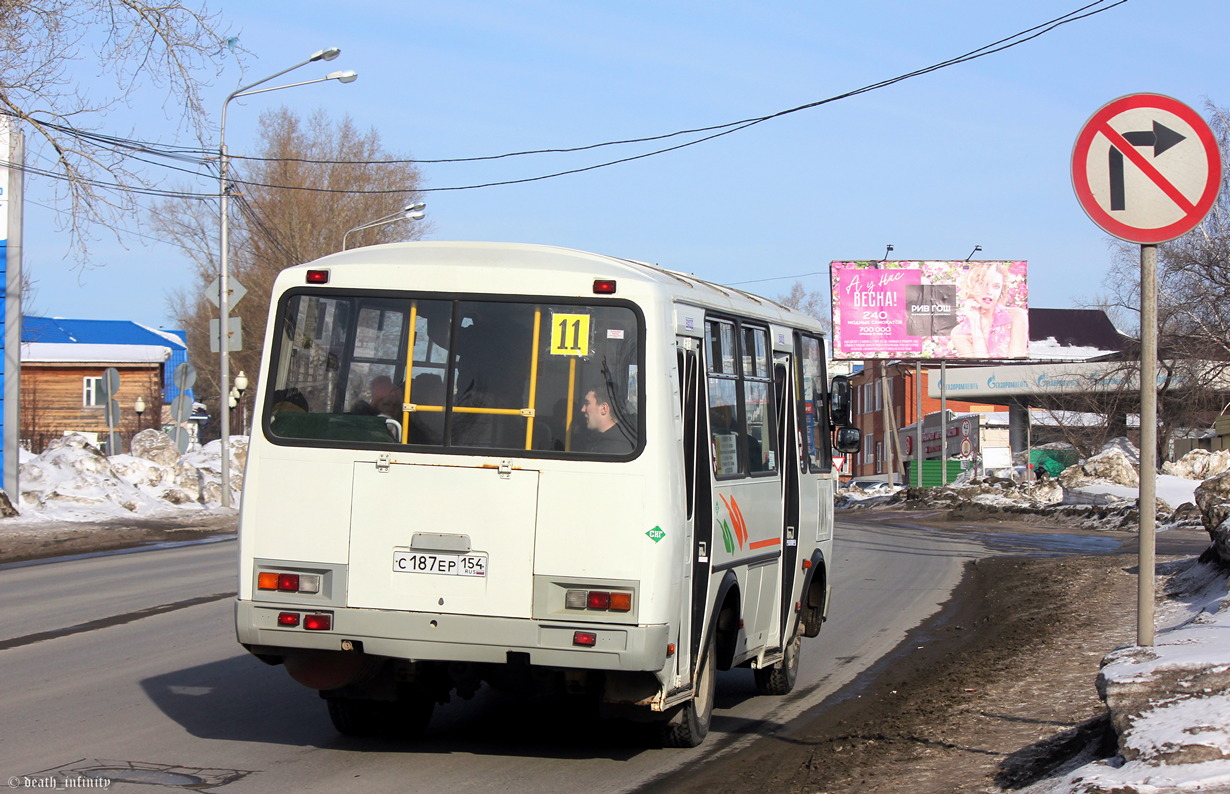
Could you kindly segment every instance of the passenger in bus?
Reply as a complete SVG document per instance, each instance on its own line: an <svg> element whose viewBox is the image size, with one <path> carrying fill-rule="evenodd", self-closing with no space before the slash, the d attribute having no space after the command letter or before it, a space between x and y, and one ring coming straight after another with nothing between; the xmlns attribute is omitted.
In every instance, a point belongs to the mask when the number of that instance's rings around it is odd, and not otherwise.
<svg viewBox="0 0 1230 794"><path fill-rule="evenodd" d="M604 385L599 385L586 391L581 411L585 418L588 433L581 440L580 449L584 451L606 454L626 454L634 449L634 442L629 428L619 422L614 411L609 391Z"/></svg>
<svg viewBox="0 0 1230 794"><path fill-rule="evenodd" d="M443 439L444 412L440 411L424 411L416 410L411 416L411 425L409 433L410 443L418 443L439 445ZM417 406L444 407L445 389L441 377L430 373L420 373L411 380L411 402Z"/></svg>
<svg viewBox="0 0 1230 794"><path fill-rule="evenodd" d="M392 379L386 375L377 375L371 381L369 387L369 400L358 399L351 408L351 414L374 415L382 413L380 406L391 395L396 392Z"/></svg>
<svg viewBox="0 0 1230 794"><path fill-rule="evenodd" d="M286 411L305 412L309 410L306 398L297 387L288 387L284 389L276 390L272 393L272 412L277 413Z"/></svg>
<svg viewBox="0 0 1230 794"><path fill-rule="evenodd" d="M374 405L377 415L385 418L388 431L394 439L400 440L402 435L402 425L404 385L394 385L390 379L379 402Z"/></svg>

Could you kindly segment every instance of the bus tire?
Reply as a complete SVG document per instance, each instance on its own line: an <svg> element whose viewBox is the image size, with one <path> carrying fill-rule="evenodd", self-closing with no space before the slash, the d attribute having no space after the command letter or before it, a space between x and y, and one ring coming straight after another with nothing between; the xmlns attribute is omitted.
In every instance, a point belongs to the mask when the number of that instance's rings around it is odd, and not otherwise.
<svg viewBox="0 0 1230 794"><path fill-rule="evenodd" d="M416 738L423 735L434 710L434 700L419 693L403 694L393 701L386 701L341 697L331 697L327 699L329 715L334 728L345 736L372 737Z"/></svg>
<svg viewBox="0 0 1230 794"><path fill-rule="evenodd" d="M691 748L699 746L704 740L708 732L712 716L716 689L716 651L714 642L710 640L705 649L697 679L694 697L677 711L662 727L662 744L668 747Z"/></svg>
<svg viewBox="0 0 1230 794"><path fill-rule="evenodd" d="M773 695L777 696L789 694L793 689L797 680L800 655L802 634L796 631L793 640L787 645L782 659L776 664L753 671L757 692L762 695Z"/></svg>

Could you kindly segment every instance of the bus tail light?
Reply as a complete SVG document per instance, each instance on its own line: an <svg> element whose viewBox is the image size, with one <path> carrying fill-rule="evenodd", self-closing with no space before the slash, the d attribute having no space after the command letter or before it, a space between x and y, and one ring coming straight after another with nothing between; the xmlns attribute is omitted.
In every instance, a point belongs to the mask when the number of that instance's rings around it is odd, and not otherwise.
<svg viewBox="0 0 1230 794"><path fill-rule="evenodd" d="M300 617L299 613L291 612L283 612L278 614L277 625L285 627L297 627L300 623Z"/></svg>
<svg viewBox="0 0 1230 794"><path fill-rule="evenodd" d="M596 279L593 283L593 293L601 295L610 295L616 293L616 280Z"/></svg>
<svg viewBox="0 0 1230 794"><path fill-rule="evenodd" d="M258 590L262 590L308 594L319 594L321 587L321 576L317 574L303 574L267 571L258 572L257 586Z"/></svg>
<svg viewBox="0 0 1230 794"><path fill-rule="evenodd" d="M312 269L307 271L306 276L306 283L313 284L326 284L329 280L329 271Z"/></svg>
<svg viewBox="0 0 1230 794"><path fill-rule="evenodd" d="M573 641L574 645L592 647L596 645L597 635L595 632L580 631L575 631Z"/></svg>
<svg viewBox="0 0 1230 794"><path fill-rule="evenodd" d="M565 596L565 608L570 609L621 612L630 612L632 608L632 593L625 591L583 590L567 590Z"/></svg>

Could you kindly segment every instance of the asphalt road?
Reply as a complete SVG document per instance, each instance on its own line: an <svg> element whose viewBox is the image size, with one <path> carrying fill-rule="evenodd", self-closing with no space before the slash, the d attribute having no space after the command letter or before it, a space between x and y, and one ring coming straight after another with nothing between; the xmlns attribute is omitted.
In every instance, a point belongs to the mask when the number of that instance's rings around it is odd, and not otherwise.
<svg viewBox="0 0 1230 794"><path fill-rule="evenodd" d="M820 636L804 643L798 688L785 698L756 697L750 670L720 673L716 714L708 741L696 750L648 749L635 729L571 713L562 705L522 701L483 689L473 701L455 701L437 709L427 739L411 744L343 738L334 732L317 694L293 682L280 667L265 666L235 643L232 621L236 544L231 540L204 545L0 569L0 666L4 670L0 720L0 778L36 780L86 770L114 781L108 791L150 791L149 784L211 786L222 792L290 790L611 792L632 790L702 758L714 763L725 753L801 715L849 683L939 608L960 578L964 562L988 552L974 536L842 521L838 526L833 608Z"/></svg>

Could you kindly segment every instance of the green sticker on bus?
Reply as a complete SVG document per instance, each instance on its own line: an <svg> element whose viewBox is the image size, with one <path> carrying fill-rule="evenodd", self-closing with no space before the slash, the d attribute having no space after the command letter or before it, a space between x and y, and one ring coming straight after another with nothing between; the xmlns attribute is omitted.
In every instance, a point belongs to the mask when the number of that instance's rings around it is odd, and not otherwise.
<svg viewBox="0 0 1230 794"><path fill-rule="evenodd" d="M663 539L667 533L658 526L655 526L654 528L646 532L645 534L656 543Z"/></svg>

